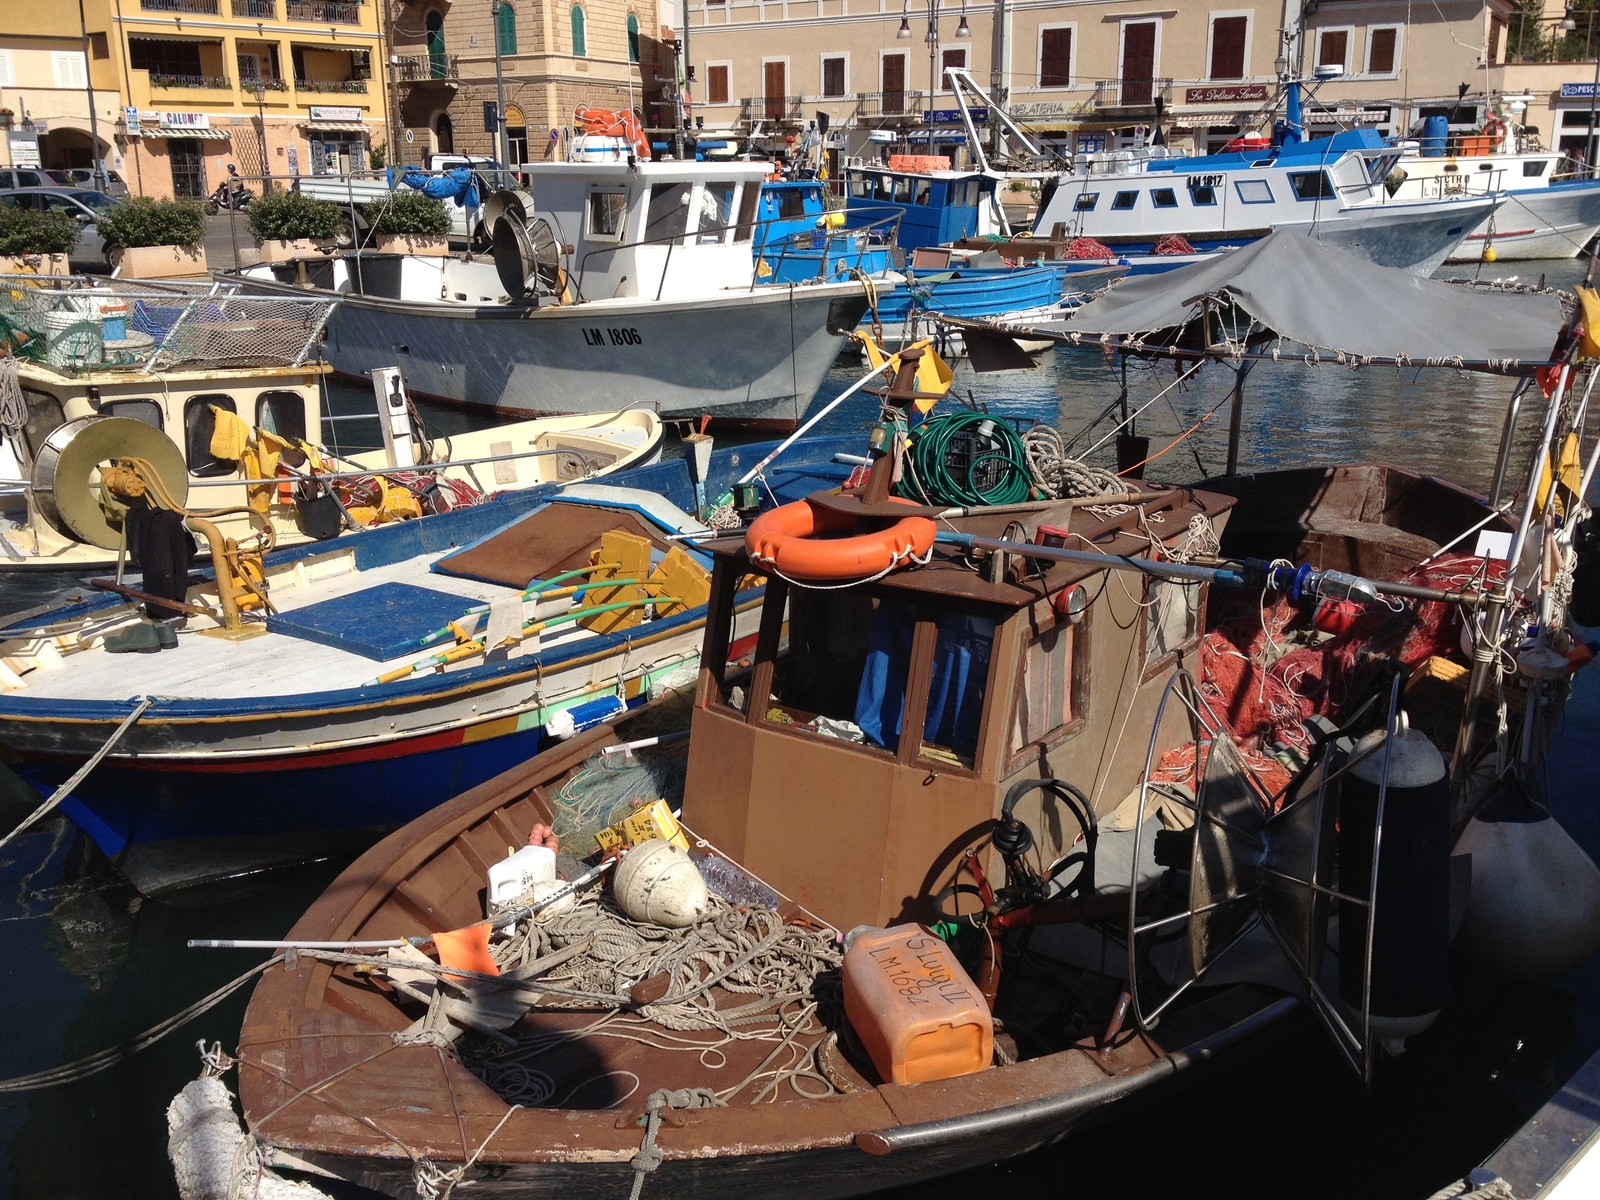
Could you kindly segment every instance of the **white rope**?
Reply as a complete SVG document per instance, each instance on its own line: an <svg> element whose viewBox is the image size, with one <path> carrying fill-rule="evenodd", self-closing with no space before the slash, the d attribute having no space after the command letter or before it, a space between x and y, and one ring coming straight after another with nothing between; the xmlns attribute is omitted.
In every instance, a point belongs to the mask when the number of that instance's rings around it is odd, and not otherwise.
<svg viewBox="0 0 1600 1200"><path fill-rule="evenodd" d="M132 726L155 701L150 697L141 697L136 707L122 722L110 737L85 764L81 767L43 803L0 840L1 849L47 814L71 794L74 789L87 777Z"/></svg>
<svg viewBox="0 0 1600 1200"><path fill-rule="evenodd" d="M16 357L0 358L0 426L14 436L21 432L28 419L26 406L20 385L20 362Z"/></svg>
<svg viewBox="0 0 1600 1200"><path fill-rule="evenodd" d="M1129 486L1112 471L1092 465L1067 453L1060 431L1048 425L1035 425L1022 435L1030 472L1035 483L1053 498L1090 497L1121 493Z"/></svg>

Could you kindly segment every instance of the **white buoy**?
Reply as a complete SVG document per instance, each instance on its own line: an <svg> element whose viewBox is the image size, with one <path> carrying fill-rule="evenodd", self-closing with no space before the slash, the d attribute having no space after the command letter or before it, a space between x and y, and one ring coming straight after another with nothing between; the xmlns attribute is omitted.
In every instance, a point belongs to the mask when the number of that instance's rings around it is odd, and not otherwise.
<svg viewBox="0 0 1600 1200"><path fill-rule="evenodd" d="M1600 869L1544 808L1525 796L1514 778L1507 780L1498 796L1490 800L1469 823L1456 844L1456 852L1472 854L1471 897L1458 941L1464 950L1491 969L1520 979L1541 980L1565 973L1586 961L1600 946Z"/></svg>
<svg viewBox="0 0 1600 1200"><path fill-rule="evenodd" d="M187 1084L171 1103L166 1114L169 1131L168 1152L181 1200L231 1200L242 1196L260 1200L332 1200L326 1192L308 1183L283 1179L261 1164L260 1158L245 1146L247 1137L234 1110L232 1096L221 1081L205 1075Z"/></svg>
<svg viewBox="0 0 1600 1200"><path fill-rule="evenodd" d="M616 870L613 882L614 895L623 912L634 920L674 928L683 928L694 924L703 917L709 905L709 894L704 879L686 851L671 843L660 839L649 839L630 849Z"/></svg>

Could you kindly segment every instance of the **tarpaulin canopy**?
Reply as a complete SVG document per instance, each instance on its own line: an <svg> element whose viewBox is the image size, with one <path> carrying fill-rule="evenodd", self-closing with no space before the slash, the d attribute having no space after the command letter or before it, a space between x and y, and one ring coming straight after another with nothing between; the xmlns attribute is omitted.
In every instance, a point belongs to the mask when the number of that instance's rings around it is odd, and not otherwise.
<svg viewBox="0 0 1600 1200"><path fill-rule="evenodd" d="M1527 372L1548 362L1565 315L1556 295L1520 293L1422 279L1401 270L1382 267L1298 232L1281 229L1244 247L1165 273L1125 278L1100 297L1075 310L1065 324L1054 322L1041 332L1067 340L1103 342L1134 352L1183 347L1192 350L1261 350L1264 342L1297 342L1321 356L1346 360L1468 366L1490 371ZM1302 351L1286 346L1285 353L1299 358Z"/></svg>

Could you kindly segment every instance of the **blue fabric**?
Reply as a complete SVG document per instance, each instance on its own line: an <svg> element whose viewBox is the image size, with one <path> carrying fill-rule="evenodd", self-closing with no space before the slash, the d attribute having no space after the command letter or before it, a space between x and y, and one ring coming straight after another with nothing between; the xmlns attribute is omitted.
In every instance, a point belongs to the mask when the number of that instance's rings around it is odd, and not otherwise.
<svg viewBox="0 0 1600 1200"><path fill-rule="evenodd" d="M922 738L968 755L975 752L994 633L993 619L953 613L940 618ZM870 743L894 751L901 732L914 623L911 611L905 606L885 601L878 606L853 718Z"/></svg>
<svg viewBox="0 0 1600 1200"><path fill-rule="evenodd" d="M480 203L479 193L471 171L467 168L453 168L441 176L433 176L414 166L407 166L401 180L404 184L433 198L453 200L458 207L477 208Z"/></svg>

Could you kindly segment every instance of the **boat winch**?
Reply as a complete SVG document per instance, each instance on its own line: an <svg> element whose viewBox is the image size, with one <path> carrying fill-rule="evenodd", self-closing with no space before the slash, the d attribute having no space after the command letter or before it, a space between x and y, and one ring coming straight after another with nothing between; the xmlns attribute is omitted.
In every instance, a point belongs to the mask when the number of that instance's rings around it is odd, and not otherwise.
<svg viewBox="0 0 1600 1200"><path fill-rule="evenodd" d="M123 546L122 520L128 506L107 487L101 468L116 459L142 458L159 477L168 494L180 505L187 500L189 483L181 449L164 432L145 422L126 417L88 416L67 421L49 434L37 453L31 479L31 492L38 513L61 534L112 551Z"/></svg>

